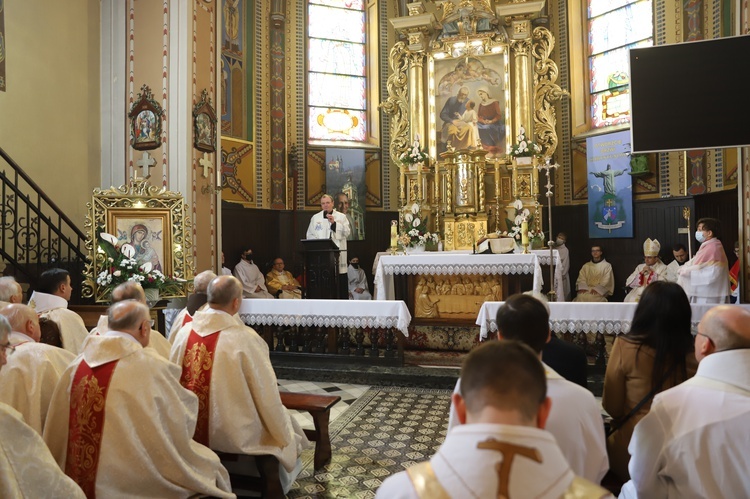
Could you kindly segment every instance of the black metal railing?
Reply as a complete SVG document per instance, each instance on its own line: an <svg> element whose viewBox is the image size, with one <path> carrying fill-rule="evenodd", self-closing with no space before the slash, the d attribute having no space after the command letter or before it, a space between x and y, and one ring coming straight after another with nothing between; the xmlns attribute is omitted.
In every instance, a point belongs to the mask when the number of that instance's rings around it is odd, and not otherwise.
<svg viewBox="0 0 750 499"><path fill-rule="evenodd" d="M0 255L13 270L6 269L5 274L15 275L19 282L28 282L33 289L41 273L48 268L59 267L67 269L71 274L74 289L71 303L79 303L81 299L80 286L82 272L87 258L85 247L86 236L60 209L0 146L0 156L5 161L0 163L0 188L1 202L0 226L2 230L2 238L0 246Z"/></svg>

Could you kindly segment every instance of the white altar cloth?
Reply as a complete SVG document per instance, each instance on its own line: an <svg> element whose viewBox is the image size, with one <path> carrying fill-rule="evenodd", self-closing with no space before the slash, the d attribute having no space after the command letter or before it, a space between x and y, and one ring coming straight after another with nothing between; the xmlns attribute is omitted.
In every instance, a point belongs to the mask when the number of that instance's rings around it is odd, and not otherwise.
<svg viewBox="0 0 750 499"><path fill-rule="evenodd" d="M238 314L245 324L252 325L340 327L363 328L396 328L407 338L411 318L410 312L403 301L349 300L327 300L315 299L293 300L263 299L244 299Z"/></svg>
<svg viewBox="0 0 750 499"><path fill-rule="evenodd" d="M540 291L544 282L540 265L549 263L549 250L536 250L528 254L475 254L465 251L427 252L408 255L383 255L378 259L374 280L377 300L395 300L393 275L462 275L471 274L490 275L533 274L533 291ZM556 268L557 293L558 299L563 299L562 280L558 264ZM559 262L559 253L554 249L555 263Z"/></svg>
<svg viewBox="0 0 750 499"><path fill-rule="evenodd" d="M585 303L571 302L559 303L549 303L550 315L550 327L553 332L558 333L571 332L600 333L614 335L628 332L638 303ZM498 308L502 306L503 302L484 302L478 314L476 324L480 326L480 340L486 340L489 332L497 332L496 317ZM691 321L694 331L706 311L718 304L693 304ZM736 306L740 306L750 311L750 305L745 304Z"/></svg>

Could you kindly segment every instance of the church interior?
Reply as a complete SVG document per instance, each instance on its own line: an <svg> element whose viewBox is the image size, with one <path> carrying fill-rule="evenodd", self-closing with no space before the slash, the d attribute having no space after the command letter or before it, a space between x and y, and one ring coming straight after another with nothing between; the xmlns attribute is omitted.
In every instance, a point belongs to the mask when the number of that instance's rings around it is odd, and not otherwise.
<svg viewBox="0 0 750 499"><path fill-rule="evenodd" d="M452 393L463 358L494 330L494 302L531 290L548 296L553 334L583 348L588 358L588 388L600 401L608 355L635 308L585 309L583 319L567 317L578 279L594 245L601 248L615 278L608 300L619 307L630 291L626 278L644 259L644 240L658 240L656 255L668 265L679 243L695 254L697 221L708 218L721 221L720 240L733 274L736 303L750 303L750 140L727 147L631 152L631 126L639 118L631 110L629 51L750 35L750 6L743 0L66 0L0 0L0 169L2 180L2 238L0 267L30 294L43 270L61 266L70 272L73 292L69 308L80 314L89 330L105 312L110 291L97 278L103 270L100 231L148 252L153 263L174 285L151 302L155 328L166 335L200 271L234 269L248 253L264 276L279 258L305 288L316 289L305 244L311 222L328 195L352 231L340 258L358 260L374 302L382 303L371 318L361 305L258 305L248 298L238 314L266 340L281 391L341 396L330 414L331 463L318 467L314 449L302 453L302 470L287 497L373 497L385 478L433 456L445 438ZM548 244L565 234L569 289L562 285L561 255ZM493 240L506 239L516 254L481 254ZM312 314L332 315L345 308L342 321L314 322ZM318 426L304 409L293 416L306 429ZM740 63L723 69L727 74L748 75ZM684 59L685 74L702 69Z"/></svg>

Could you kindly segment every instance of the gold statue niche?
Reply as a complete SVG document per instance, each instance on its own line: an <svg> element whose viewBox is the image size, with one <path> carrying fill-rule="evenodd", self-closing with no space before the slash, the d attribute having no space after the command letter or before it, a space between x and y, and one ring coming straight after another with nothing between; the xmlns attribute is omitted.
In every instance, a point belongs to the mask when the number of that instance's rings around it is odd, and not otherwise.
<svg viewBox="0 0 750 499"><path fill-rule="evenodd" d="M400 165L400 201L402 207L416 200L430 215L431 230L439 230L446 250L472 248L475 241L491 231L505 231L506 209L519 197L530 210L537 206L537 175L534 163L530 168L516 168L506 152L524 124L533 124L531 137L543 147L543 155L551 157L557 146L553 103L566 93L556 84L557 68L549 56L554 45L552 34L544 27L532 28L532 20L538 16L545 1L499 2L491 0L446 0L441 2L413 2L408 4L408 15L391 19L391 23L403 39L394 45L390 53L391 73L387 83L388 97L381 107L392 117L390 155L394 164ZM417 137L424 137L432 160L414 170L402 165L399 158L411 145Z"/></svg>

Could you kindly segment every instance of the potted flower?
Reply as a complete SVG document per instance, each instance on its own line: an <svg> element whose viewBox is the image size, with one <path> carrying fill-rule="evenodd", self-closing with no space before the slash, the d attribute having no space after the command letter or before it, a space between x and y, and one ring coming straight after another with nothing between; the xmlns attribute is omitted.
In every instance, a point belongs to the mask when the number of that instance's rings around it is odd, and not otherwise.
<svg viewBox="0 0 750 499"><path fill-rule="evenodd" d="M517 137L518 142L511 146L510 156L515 159L518 165L531 165L534 157L540 157L542 153L542 147L527 138L525 129L522 124L519 130L519 134Z"/></svg>
<svg viewBox="0 0 750 499"><path fill-rule="evenodd" d="M429 158L425 149L420 147L420 137L418 133L411 148L399 156L401 163L407 166L410 170L414 170L425 165L429 162Z"/></svg>
<svg viewBox="0 0 750 499"><path fill-rule="evenodd" d="M129 243L121 244L115 236L101 231L98 236L98 252L102 254L103 260L102 270L96 275L96 283L100 288L102 296L109 296L116 286L127 281L132 281L140 283L147 295L147 299L151 305L157 301L161 290L168 290L172 292L181 287L182 283L163 274L160 270L153 268L151 262L139 263L135 256L137 250Z"/></svg>
<svg viewBox="0 0 750 499"><path fill-rule="evenodd" d="M439 234L428 231L428 220L427 216L422 216L421 207L417 202L403 208L400 217L401 223L400 234L398 240L399 244L405 252L419 252L424 251L427 245L437 245L439 241Z"/></svg>

